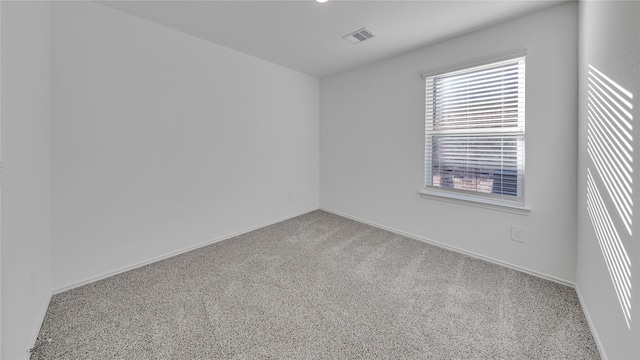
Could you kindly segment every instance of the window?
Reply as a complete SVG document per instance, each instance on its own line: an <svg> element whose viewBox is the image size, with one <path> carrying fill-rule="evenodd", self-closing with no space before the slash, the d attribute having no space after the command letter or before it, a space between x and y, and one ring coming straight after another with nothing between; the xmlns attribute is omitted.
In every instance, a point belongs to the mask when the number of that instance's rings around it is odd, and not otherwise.
<svg viewBox="0 0 640 360"><path fill-rule="evenodd" d="M525 71L525 56L434 75L426 76L425 139L425 188L423 193L427 194L500 205L520 207L524 205Z"/></svg>

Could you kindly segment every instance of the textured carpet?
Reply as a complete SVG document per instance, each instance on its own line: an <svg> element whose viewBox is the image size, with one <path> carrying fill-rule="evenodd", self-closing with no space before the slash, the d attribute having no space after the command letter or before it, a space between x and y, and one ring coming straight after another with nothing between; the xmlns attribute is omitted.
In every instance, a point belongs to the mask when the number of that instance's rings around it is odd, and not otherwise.
<svg viewBox="0 0 640 360"><path fill-rule="evenodd" d="M39 347L31 359L488 359L598 359L598 352L574 290L562 285L436 247L322 211L315 211L304 215L53 296L39 338L53 338L52 343Z"/></svg>

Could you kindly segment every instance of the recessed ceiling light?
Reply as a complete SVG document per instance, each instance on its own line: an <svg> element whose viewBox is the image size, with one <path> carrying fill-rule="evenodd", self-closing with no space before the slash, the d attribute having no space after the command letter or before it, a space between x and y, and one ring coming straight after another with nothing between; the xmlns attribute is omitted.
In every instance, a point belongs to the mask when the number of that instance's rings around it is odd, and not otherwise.
<svg viewBox="0 0 640 360"><path fill-rule="evenodd" d="M325 3L329 0L315 0L316 2L321 3Z"/></svg>

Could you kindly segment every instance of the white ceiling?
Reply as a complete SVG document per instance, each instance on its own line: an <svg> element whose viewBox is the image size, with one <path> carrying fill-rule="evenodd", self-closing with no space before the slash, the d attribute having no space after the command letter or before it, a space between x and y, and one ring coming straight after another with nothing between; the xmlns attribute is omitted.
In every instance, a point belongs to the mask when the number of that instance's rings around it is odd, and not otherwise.
<svg viewBox="0 0 640 360"><path fill-rule="evenodd" d="M464 33L553 5L563 1L538 0L404 1L364 1L330 0L322 5L313 0L261 1L184 1L100 1L105 5L271 62L317 77L322 77L419 48ZM377 36L355 46L341 37L365 26Z"/></svg>

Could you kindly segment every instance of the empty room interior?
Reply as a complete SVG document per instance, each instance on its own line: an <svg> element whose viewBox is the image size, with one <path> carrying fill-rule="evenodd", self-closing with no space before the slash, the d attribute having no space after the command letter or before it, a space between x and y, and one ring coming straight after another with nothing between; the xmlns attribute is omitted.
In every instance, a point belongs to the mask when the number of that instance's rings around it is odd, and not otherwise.
<svg viewBox="0 0 640 360"><path fill-rule="evenodd" d="M640 93L640 1L313 1L4 1L0 1L1 119L1 264L0 359L640 359L640 252L638 152Z"/></svg>

